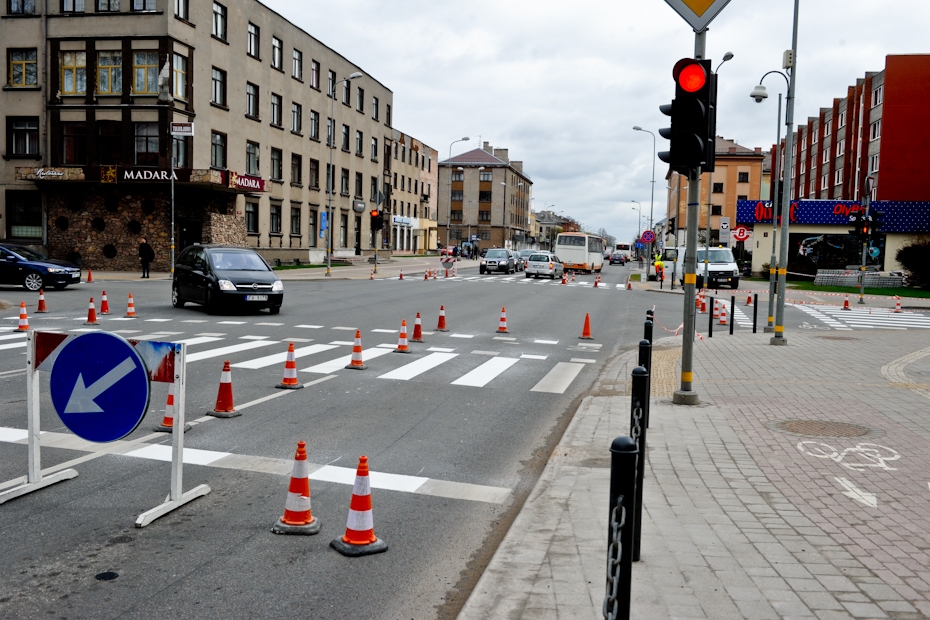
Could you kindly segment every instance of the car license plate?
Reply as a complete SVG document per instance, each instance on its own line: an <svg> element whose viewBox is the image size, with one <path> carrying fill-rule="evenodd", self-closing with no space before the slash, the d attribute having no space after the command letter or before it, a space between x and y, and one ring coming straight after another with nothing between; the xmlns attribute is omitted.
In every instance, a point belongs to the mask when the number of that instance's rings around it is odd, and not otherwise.
<svg viewBox="0 0 930 620"><path fill-rule="evenodd" d="M246 301L268 301L268 295L246 295Z"/></svg>

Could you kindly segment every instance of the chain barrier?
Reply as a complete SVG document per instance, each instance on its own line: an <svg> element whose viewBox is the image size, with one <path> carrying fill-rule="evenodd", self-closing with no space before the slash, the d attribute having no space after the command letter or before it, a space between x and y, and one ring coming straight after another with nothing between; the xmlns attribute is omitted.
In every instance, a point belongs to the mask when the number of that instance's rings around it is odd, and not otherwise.
<svg viewBox="0 0 930 620"><path fill-rule="evenodd" d="M619 609L618 591L620 580L622 547L621 538L621 529L626 525L626 511L622 504L625 496L619 495L616 504L611 510L610 537L607 560L607 569L606 592L603 605L603 615L606 620L617 620ZM618 510L620 514L618 520Z"/></svg>

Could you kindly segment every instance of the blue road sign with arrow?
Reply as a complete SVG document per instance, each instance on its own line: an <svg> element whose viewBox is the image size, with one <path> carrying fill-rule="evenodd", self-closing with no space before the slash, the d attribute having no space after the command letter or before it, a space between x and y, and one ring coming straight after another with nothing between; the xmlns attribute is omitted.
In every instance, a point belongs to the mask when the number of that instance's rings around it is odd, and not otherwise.
<svg viewBox="0 0 930 620"><path fill-rule="evenodd" d="M95 442L109 442L123 438L135 430L147 411L150 394L148 371L140 355L128 341L117 335L105 332L93 332L81 335L66 343L55 360L50 377L50 388L53 406L64 425L81 438Z"/></svg>

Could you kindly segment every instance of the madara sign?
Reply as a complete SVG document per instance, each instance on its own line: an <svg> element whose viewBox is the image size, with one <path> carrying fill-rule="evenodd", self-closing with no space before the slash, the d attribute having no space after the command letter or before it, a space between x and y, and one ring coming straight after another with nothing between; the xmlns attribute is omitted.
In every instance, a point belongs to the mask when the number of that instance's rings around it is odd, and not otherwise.
<svg viewBox="0 0 930 620"><path fill-rule="evenodd" d="M687 22L691 25L695 32L699 32L705 30L709 24L731 0L666 0L667 3Z"/></svg>

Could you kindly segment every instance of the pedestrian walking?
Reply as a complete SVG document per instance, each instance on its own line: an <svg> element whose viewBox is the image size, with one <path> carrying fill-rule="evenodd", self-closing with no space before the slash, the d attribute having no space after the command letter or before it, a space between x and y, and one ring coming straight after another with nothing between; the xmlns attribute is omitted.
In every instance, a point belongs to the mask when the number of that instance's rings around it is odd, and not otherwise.
<svg viewBox="0 0 930 620"><path fill-rule="evenodd" d="M139 246L139 256L142 267L142 278L146 279L150 277L150 263L154 260L155 256L154 252L151 246L147 243L145 238L141 238Z"/></svg>

